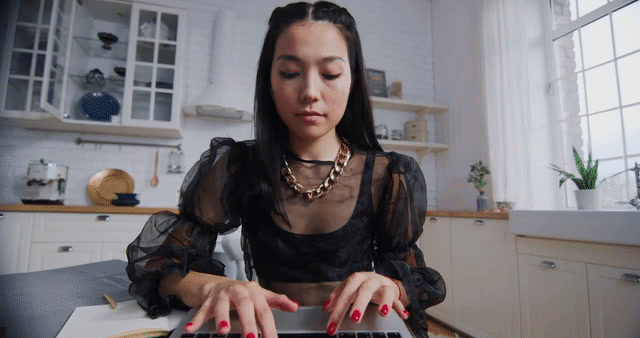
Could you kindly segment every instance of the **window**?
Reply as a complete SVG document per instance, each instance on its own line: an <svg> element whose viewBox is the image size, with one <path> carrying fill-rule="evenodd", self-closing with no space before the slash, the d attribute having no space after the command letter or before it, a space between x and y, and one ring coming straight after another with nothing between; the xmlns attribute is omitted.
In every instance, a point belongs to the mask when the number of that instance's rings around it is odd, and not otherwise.
<svg viewBox="0 0 640 338"><path fill-rule="evenodd" d="M565 158L565 168L576 168L571 150L574 145L583 156L591 152L594 159L599 159L599 180L633 166L635 162L640 162L640 0L550 0L551 26L550 36L553 49L557 115L561 128ZM603 189L604 206L608 208L621 208L617 202L628 201L636 195L635 177L631 171L605 181L599 188ZM566 205L574 205L573 196L565 191Z"/></svg>

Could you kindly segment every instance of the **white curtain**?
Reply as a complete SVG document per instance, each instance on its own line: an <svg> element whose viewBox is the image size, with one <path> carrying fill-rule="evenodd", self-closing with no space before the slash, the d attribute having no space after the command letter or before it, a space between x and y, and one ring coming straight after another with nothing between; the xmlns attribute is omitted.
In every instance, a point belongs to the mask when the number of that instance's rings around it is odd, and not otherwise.
<svg viewBox="0 0 640 338"><path fill-rule="evenodd" d="M485 110L488 132L489 158L494 201L516 201L515 209L556 209L562 206L563 201L557 178L549 167L551 163L558 163L553 144L557 144L556 120L553 116L547 86L548 82L546 69L547 53L545 49L544 20L544 1L534 0L484 0L483 5L483 62L484 70Z"/></svg>

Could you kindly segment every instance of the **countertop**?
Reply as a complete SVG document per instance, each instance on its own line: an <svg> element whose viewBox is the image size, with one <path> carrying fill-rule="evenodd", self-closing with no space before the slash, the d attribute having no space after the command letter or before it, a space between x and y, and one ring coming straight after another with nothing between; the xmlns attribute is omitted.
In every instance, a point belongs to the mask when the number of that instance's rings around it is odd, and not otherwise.
<svg viewBox="0 0 640 338"><path fill-rule="evenodd" d="M474 211L452 210L427 210L427 217L449 217L472 218L497 219L502 219L509 220L509 212L480 212Z"/></svg>
<svg viewBox="0 0 640 338"><path fill-rule="evenodd" d="M12 205L0 204L0 211L11 212L57 212L80 213L91 213L114 214L153 214L162 211L170 211L178 214L178 208L164 207L140 207L136 206L132 207L116 206L99 206L95 205L91 206L67 205L48 205L26 204L14 204Z"/></svg>
<svg viewBox="0 0 640 338"><path fill-rule="evenodd" d="M86 213L123 214L151 214L165 210L178 213L178 208L172 207L139 207L99 206L95 205L91 206L67 205L48 205L26 204L0 204L0 211L11 212L63 212ZM472 218L509 219L509 212L482 212L454 210L429 210L426 217L453 217Z"/></svg>

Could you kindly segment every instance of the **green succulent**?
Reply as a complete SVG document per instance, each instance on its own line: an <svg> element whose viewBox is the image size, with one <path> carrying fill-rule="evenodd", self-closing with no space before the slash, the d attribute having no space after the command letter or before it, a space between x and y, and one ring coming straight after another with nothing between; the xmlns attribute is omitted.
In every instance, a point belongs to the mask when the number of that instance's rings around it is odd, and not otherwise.
<svg viewBox="0 0 640 338"><path fill-rule="evenodd" d="M596 181L598 176L598 159L592 166L592 156L589 152L587 165L585 168L585 165L574 146L573 148L573 152L576 165L580 178L562 169L556 165L551 165L553 170L557 171L562 177L559 182L559 188L568 180L573 181L580 190L593 189L597 187Z"/></svg>
<svg viewBox="0 0 640 338"><path fill-rule="evenodd" d="M484 166L482 161L478 161L477 163L470 165L471 169L467 181L473 183L475 187L479 192L483 192L485 187L487 183L485 176L491 173L485 165Z"/></svg>

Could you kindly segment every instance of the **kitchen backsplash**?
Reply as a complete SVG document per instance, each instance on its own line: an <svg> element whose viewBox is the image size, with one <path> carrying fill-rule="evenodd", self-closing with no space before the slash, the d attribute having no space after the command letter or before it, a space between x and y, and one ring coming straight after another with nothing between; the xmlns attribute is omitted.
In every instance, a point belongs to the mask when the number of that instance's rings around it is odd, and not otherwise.
<svg viewBox="0 0 640 338"><path fill-rule="evenodd" d="M0 204L19 203L25 184L28 163L42 159L69 166L66 205L91 205L87 190L87 183L92 176L104 169L115 168L127 171L134 179L141 206L174 207L178 202L178 192L185 173L207 147L210 139L215 136L227 136L238 140L251 139L253 132L251 123L226 122L210 119L185 118L183 139L173 140L126 137L23 129L10 121L0 122ZM385 70L388 83L399 80L403 82L403 95L406 100L433 102L434 95L431 32L431 2L415 0L388 1L384 0L353 0L349 1L335 1L346 6L357 20L368 67ZM240 81L247 91L253 91L256 65L269 14L277 6L289 1L234 1L190 0L180 2L180 6L187 8L190 29L185 78L187 84L185 104L191 103L201 92L208 80L212 35L212 23L215 12L220 8L229 8L243 25L237 36L238 50L230 66L237 71L233 81ZM98 140L174 144L183 144L185 171L181 174L166 173L170 149L159 148L159 185L152 189L151 183L156 148L88 144L76 145L73 141L78 137ZM422 167L427 181L430 210L435 206L435 158L431 153L424 157ZM376 122L388 124L390 130L400 128L412 115L408 113L390 114L376 112ZM175 5L171 2L159 0L162 4Z"/></svg>

